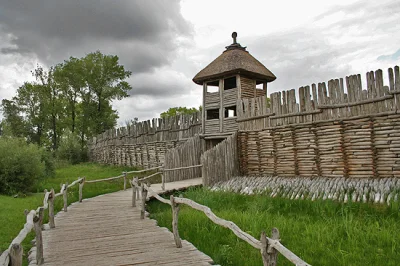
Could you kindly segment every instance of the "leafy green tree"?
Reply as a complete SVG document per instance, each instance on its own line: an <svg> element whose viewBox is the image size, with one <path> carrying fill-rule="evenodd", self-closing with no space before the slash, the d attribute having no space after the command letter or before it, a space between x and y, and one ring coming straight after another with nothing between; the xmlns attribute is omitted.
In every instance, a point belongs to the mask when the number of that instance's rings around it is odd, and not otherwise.
<svg viewBox="0 0 400 266"><path fill-rule="evenodd" d="M13 99L17 104L23 115L26 123L29 128L27 136L29 142L35 143L41 146L47 138L47 134L46 125L48 123L47 118L47 112L46 108L47 102L45 98L46 96L42 89L42 88L39 84L25 82L17 91L17 95Z"/></svg>
<svg viewBox="0 0 400 266"><path fill-rule="evenodd" d="M60 134L61 136L61 130L64 117L64 111L62 99L60 96L61 93L60 84L57 83L54 78L54 70L52 66L47 73L43 68L39 66L33 71L33 74L36 78L38 87L40 91L43 95L43 103L45 110L45 117L49 124L50 134L52 141L52 149L57 150L59 139Z"/></svg>
<svg viewBox="0 0 400 266"><path fill-rule="evenodd" d="M97 106L96 110L87 110L91 112L86 117L91 117L94 124L94 134L99 134L108 129L114 127L117 117L116 112L112 110L111 101L116 99L120 100L123 98L128 97L128 91L133 88L125 81L132 73L126 70L123 66L118 63L118 56L104 55L98 51L86 55L82 60L83 67L85 75L86 86L87 86L83 96L83 99L87 104L89 96L91 101L95 102Z"/></svg>
<svg viewBox="0 0 400 266"><path fill-rule="evenodd" d="M117 112L112 107L112 101L121 99L128 96L128 92L131 88L126 79L131 75L130 71L125 70L123 66L119 64L119 57L110 55L105 55L97 51L82 58L71 57L63 62L46 70L39 65L32 73L37 81L24 83L17 91L16 95L10 100L4 100L1 107L5 118L2 124L3 131L10 132L10 135L24 137L29 142L50 148L54 151L57 150L63 134L68 131L79 138L81 151L85 151L87 139L115 126L118 116ZM68 139L76 142L76 137Z"/></svg>
<svg viewBox="0 0 400 266"><path fill-rule="evenodd" d="M72 57L71 56L69 60L65 60L63 64L58 64L54 69L54 78L59 87L61 92L60 96L67 102L66 111L68 113L67 120L67 124L73 134L75 132L77 113L78 106L82 91L86 87L86 83L84 77L82 61L79 59Z"/></svg>
<svg viewBox="0 0 400 266"><path fill-rule="evenodd" d="M1 104L0 109L3 113L4 118L0 124L1 129L2 133L0 135L4 135L20 137L26 137L28 132L26 124L23 118L20 113L21 111L17 104L12 100L3 99Z"/></svg>
<svg viewBox="0 0 400 266"><path fill-rule="evenodd" d="M160 114L160 117L163 118L172 117L183 114L192 114L200 111L199 110L199 109L201 110L201 105L200 108L198 109L194 108L180 107L176 107L170 108L166 111Z"/></svg>

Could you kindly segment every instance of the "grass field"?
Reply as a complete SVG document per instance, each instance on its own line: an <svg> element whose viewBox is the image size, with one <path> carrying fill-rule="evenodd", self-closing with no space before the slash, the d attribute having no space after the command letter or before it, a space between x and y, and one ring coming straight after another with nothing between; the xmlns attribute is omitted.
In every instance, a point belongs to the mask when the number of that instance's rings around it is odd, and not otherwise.
<svg viewBox="0 0 400 266"><path fill-rule="evenodd" d="M35 190L39 193L35 193L19 198L15 198L8 196L4 196L0 195L0 251L7 249L11 242L18 234L23 227L25 220L24 209L31 210L43 205L44 189L49 189L54 188L57 194L60 190L60 184L67 182L71 183L79 177L85 176L87 180L99 179L121 175L122 171L127 171L134 170L133 168L110 166L106 166L95 164L86 163L77 165L66 166L56 170L56 174L54 178L49 178L36 185ZM83 197L88 198L103 194L117 191L123 189L123 178L113 181L104 182L89 184L85 184L83 191ZM68 191L68 200L69 204L78 200L78 186L76 185ZM26 255L31 246L29 243L34 237L32 231L23 243L24 249ZM55 214L62 209L62 197L57 197L55 203ZM47 216L44 221L47 222Z"/></svg>
<svg viewBox="0 0 400 266"><path fill-rule="evenodd" d="M321 201L291 200L279 198L271 198L260 195L247 196L225 192L214 192L204 189L193 189L183 193L183 196L210 207L220 217L235 222L241 229L259 239L262 230L270 231L272 227L277 227L280 232L282 243L300 257L312 265L400 265L400 239L399 206L370 205L357 203L340 203L328 201ZM232 232L213 223L201 212L196 211L186 206L181 206L179 221L179 231L181 237L191 242L201 250L213 258L215 262L224 266L231 265L262 265L260 252L236 237ZM153 199L148 206L152 218L157 220L159 225L171 229L171 209L169 205L163 204ZM280 255L277 265L293 265Z"/></svg>

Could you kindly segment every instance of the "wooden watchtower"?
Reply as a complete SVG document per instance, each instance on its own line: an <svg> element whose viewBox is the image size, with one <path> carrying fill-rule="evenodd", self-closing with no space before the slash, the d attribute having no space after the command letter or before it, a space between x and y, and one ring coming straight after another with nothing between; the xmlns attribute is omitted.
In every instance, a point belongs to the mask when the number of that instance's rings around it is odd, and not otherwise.
<svg viewBox="0 0 400 266"><path fill-rule="evenodd" d="M227 47L224 52L196 75L193 79L196 84L203 85L202 135L206 140L206 145L207 149L214 145L228 136L237 131L238 127L236 120L238 99L258 97L267 95L267 83L276 80L275 75L256 59L243 47L236 41L237 33L232 32L233 43Z"/></svg>

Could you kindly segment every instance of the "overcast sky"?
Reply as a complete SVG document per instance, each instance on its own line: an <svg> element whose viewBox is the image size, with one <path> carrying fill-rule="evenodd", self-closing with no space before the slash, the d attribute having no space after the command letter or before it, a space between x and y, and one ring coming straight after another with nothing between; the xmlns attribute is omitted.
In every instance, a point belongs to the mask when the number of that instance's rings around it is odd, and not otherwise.
<svg viewBox="0 0 400 266"><path fill-rule="evenodd" d="M142 120L156 117L170 107L178 106L197 107L201 104L202 88L191 81L196 73L221 54L226 46L232 43L231 32L238 31L238 42L247 47L248 51L276 75L278 79L269 85L269 93L294 88L309 84L358 73L364 77L366 71L380 69L385 71L400 62L400 4L399 0L375 1L332 0L318 1L260 1L184 0L180 1L166 0L120 0L116 1L106 0L0 0L0 99L12 97L23 82L32 79L30 72L38 63L48 67L71 57L80 57L99 49L102 53L118 55L122 64L133 73L129 81L132 87L129 98L113 103L120 115L119 124L136 117Z"/></svg>

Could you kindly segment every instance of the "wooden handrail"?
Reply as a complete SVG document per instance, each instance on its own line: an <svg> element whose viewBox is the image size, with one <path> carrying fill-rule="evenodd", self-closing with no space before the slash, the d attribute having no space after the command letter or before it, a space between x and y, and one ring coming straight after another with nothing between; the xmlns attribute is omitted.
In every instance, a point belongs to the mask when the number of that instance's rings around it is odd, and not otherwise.
<svg viewBox="0 0 400 266"><path fill-rule="evenodd" d="M43 264L42 243L37 238L41 239L41 225L43 218L43 211L49 208L49 228L55 228L54 219L54 200L56 197L63 196L64 206L64 211L67 211L67 199L68 195L67 193L68 189L78 184L79 184L79 202L82 202L82 191L84 183L93 183L117 179L122 177L126 178L126 174L133 173L140 173L160 168L160 167L151 169L147 169L139 171L124 172L120 176L102 179L86 181L85 177L79 178L68 185L68 183L62 184L59 193L54 193L54 188L50 192L45 189L44 194L43 205L34 210L29 211L25 209L26 218L26 222L23 229L19 233L16 238L13 239L10 245L0 256L0 266L14 265L12 264L17 261L22 261L22 248L21 243L32 230L35 229L37 241L35 242L41 246L37 248L36 261L37 265Z"/></svg>
<svg viewBox="0 0 400 266"><path fill-rule="evenodd" d="M223 219L214 214L210 208L187 198L175 197L171 196L171 200L168 200L161 197L153 190L145 184L141 185L142 190L147 192L158 200L173 207L173 213L175 214L173 218L173 230L176 246L179 248L180 239L175 239L180 236L177 231L177 226L178 222L177 220L179 208L174 210L174 204L184 204L192 208L203 212L210 220L219 225L229 229L238 237L257 249L261 251L263 262L265 266L276 265L276 254L273 253L277 251L294 264L298 266L311 266L280 243L279 238L279 229L273 228L273 238L266 237L265 232L262 232L261 237L261 241L240 229L234 222ZM132 180L131 184L133 188L139 186L136 180ZM142 213L144 213L144 204L145 200L142 196ZM146 198L147 193L143 194Z"/></svg>
<svg viewBox="0 0 400 266"><path fill-rule="evenodd" d="M137 180L140 181L138 182L144 181L154 176L162 174L162 172L157 172L155 173L150 175L142 178Z"/></svg>
<svg viewBox="0 0 400 266"><path fill-rule="evenodd" d="M163 169L164 172L173 171L187 169L202 167L202 164L197 165L184 167L175 168L167 169Z"/></svg>
<svg viewBox="0 0 400 266"><path fill-rule="evenodd" d="M138 173L142 173L155 170L162 168L164 167L162 166L158 166L156 167L151 168L147 169L146 169L135 171L124 172L127 174Z"/></svg>
<svg viewBox="0 0 400 266"><path fill-rule="evenodd" d="M126 175L122 175L114 177L113 177L102 179L92 180L84 181L87 183L95 183L100 182L109 181L121 178L125 176Z"/></svg>

